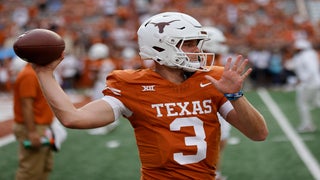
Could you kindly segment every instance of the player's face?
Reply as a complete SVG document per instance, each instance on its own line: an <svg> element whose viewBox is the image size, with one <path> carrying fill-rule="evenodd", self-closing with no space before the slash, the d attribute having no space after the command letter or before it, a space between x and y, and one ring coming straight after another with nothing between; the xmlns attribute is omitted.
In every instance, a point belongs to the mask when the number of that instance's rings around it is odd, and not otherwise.
<svg viewBox="0 0 320 180"><path fill-rule="evenodd" d="M189 53L199 53L200 51L198 47L199 40L187 40L186 42L185 40L181 48L184 51L182 52ZM193 54L195 55L190 54L188 55L191 61L197 61L198 59L197 55Z"/></svg>

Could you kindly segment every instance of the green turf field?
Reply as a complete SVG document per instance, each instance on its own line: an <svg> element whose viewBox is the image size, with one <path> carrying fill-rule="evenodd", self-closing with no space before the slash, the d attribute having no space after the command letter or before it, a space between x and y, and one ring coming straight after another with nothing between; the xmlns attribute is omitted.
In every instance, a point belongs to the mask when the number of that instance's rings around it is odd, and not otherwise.
<svg viewBox="0 0 320 180"><path fill-rule="evenodd" d="M139 171L140 165L132 129L127 121L123 120L118 128L109 134L97 136L89 135L85 130L68 130L68 138L62 147L62 151L55 154L55 163L54 170L51 176L51 180L119 180L128 180L139 179ZM232 129L230 144L227 147L223 157L222 171L224 175L228 176L228 180L310 180L315 179L295 149L292 143L277 122L274 116L264 102L256 92L247 92L246 97L259 109L266 119L269 129L269 135L266 141L262 142L254 142L249 140L236 130ZM269 92L272 98L293 127L294 129L298 124L298 114L295 103L294 92L287 92L276 91ZM17 144L15 142L0 148L0 180L10 180L14 179L14 172L17 166ZM320 129L317 132L309 134L297 134L302 140L315 159L317 163L320 161ZM320 109L314 109L313 115L319 128L320 126ZM114 141L120 142L119 148L107 148L107 144Z"/></svg>

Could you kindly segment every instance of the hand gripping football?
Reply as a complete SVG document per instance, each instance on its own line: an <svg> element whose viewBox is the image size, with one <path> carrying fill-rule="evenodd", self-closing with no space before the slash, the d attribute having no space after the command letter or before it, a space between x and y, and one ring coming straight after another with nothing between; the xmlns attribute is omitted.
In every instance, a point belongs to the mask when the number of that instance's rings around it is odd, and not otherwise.
<svg viewBox="0 0 320 180"><path fill-rule="evenodd" d="M65 43L63 39L56 33L52 31L45 29L34 29L24 33L18 37L13 46L15 52L17 56L18 56L25 61L39 65L43 66L48 64L60 57L65 48Z"/></svg>

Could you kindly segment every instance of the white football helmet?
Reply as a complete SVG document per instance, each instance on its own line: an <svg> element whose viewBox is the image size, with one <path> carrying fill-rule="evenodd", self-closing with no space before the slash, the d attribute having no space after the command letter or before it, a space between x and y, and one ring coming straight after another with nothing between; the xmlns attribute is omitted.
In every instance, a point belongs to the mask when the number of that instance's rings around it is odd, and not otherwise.
<svg viewBox="0 0 320 180"><path fill-rule="evenodd" d="M229 49L229 47L225 44L226 42L226 38L221 30L218 29L214 27L203 27L206 32L207 30L208 36L210 39L210 40L205 42L203 46L203 50L207 52L209 52L217 54L224 54L228 53Z"/></svg>
<svg viewBox="0 0 320 180"><path fill-rule="evenodd" d="M88 54L89 58L89 59L93 61L106 58L109 56L109 50L108 46L102 43L96 43L94 44L90 47Z"/></svg>
<svg viewBox="0 0 320 180"><path fill-rule="evenodd" d="M158 63L169 67L180 68L186 71L192 72L198 70L202 71L206 71L210 70L211 66L206 66L207 55L214 55L211 53L203 53L201 48L204 41L209 40L206 32L202 28L201 24L197 20L190 16L186 14L177 12L165 12L153 16L145 21L140 27L138 31L138 40L141 58L145 60L151 59ZM183 52L181 48L184 42L188 40L195 40L193 39L199 40L198 46L200 51L199 53L189 52ZM195 55L199 58L197 60L193 60L188 57L188 55ZM176 46L179 44L179 47Z"/></svg>

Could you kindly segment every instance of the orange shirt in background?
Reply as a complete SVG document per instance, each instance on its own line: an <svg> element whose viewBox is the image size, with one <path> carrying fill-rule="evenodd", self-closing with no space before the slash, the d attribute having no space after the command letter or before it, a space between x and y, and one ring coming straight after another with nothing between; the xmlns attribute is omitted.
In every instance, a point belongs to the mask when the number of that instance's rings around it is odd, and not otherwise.
<svg viewBox="0 0 320 180"><path fill-rule="evenodd" d="M27 64L18 75L14 85L14 121L17 123L24 123L23 119L21 99L24 98L32 98L34 99L34 103L33 110L35 118L35 123L37 124L46 125L51 124L51 123L53 119L53 113L50 108L42 92L35 73L31 66L31 64Z"/></svg>

